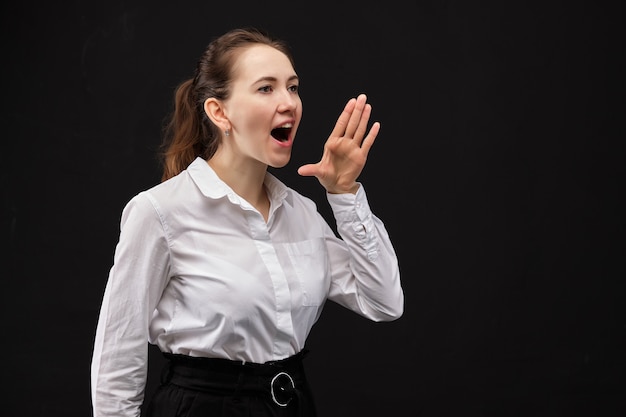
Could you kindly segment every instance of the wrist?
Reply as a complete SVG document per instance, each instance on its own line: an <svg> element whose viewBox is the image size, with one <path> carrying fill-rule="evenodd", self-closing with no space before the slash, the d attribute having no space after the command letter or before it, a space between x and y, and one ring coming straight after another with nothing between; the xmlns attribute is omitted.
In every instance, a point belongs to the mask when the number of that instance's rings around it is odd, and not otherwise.
<svg viewBox="0 0 626 417"><path fill-rule="evenodd" d="M354 183L350 188L346 189L327 189L328 194L356 194L360 186L359 183Z"/></svg>

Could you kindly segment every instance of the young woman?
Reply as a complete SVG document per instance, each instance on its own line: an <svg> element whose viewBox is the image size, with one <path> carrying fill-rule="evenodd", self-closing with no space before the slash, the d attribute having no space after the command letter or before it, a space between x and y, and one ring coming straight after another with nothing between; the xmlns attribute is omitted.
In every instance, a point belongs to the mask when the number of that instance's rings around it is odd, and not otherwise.
<svg viewBox="0 0 626 417"><path fill-rule="evenodd" d="M303 110L294 63L286 44L254 29L235 29L212 41L199 61L194 77L180 84L175 95L175 109L165 137L163 182L133 197L122 212L120 237L104 295L96 333L92 363L92 396L94 416L178 416L315 416L315 407L302 365L306 339L327 300L331 300L373 321L392 321L402 316L404 302L396 255L382 221L371 213L363 186L357 181L380 127L378 121L368 129L371 107L363 94L348 101L324 147L320 162L299 167L298 174L316 177L327 192L340 237L336 236L311 200L292 190L267 171L267 167L284 167L288 162ZM144 406L144 390L147 374L148 342L157 345L169 361L159 390Z"/></svg>

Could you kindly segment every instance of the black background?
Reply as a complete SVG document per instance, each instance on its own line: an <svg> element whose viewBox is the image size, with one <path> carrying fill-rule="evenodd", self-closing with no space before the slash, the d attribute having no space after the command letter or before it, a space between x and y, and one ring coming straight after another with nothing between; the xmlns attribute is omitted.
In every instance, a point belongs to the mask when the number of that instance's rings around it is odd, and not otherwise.
<svg viewBox="0 0 626 417"><path fill-rule="evenodd" d="M5 416L91 416L89 368L97 315L119 231L120 210L134 194L157 183L161 177L156 155L162 121L170 108L173 88L192 73L197 58L211 38L236 26L256 25L288 40L295 54L305 111L290 164L276 173L283 181L316 200L325 217L330 213L319 183L294 172L301 164L318 161L325 140L347 99L365 91L382 128L361 178L374 211L385 222L399 256L406 304L404 317L392 323L372 323L329 303L309 340L310 355L306 362L322 416L621 416L626 414L625 207L619 198L624 192L625 156L624 7L621 1L486 2L436 1L330 3L203 1L112 1L34 2L2 3L2 239L2 399L0 413ZM155 387L160 357L152 355L148 391Z"/></svg>

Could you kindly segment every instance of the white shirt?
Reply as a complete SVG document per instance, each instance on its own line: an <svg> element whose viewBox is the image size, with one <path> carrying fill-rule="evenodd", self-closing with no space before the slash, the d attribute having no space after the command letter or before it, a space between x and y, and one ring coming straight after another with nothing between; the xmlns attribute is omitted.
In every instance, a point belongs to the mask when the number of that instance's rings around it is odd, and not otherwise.
<svg viewBox="0 0 626 417"><path fill-rule="evenodd" d="M203 159L198 158L181 174L133 197L122 211L120 236L105 291L96 332L91 372L93 416L139 416L147 374L147 342L157 345L161 351L203 357L218 357L258 363L285 358L302 350L327 298L373 321L390 321L402 316L404 303L396 255L383 223L372 214L362 185L356 194L327 194L341 239L337 237L311 200L290 189L268 172L264 181L271 204L268 220L224 183Z"/></svg>

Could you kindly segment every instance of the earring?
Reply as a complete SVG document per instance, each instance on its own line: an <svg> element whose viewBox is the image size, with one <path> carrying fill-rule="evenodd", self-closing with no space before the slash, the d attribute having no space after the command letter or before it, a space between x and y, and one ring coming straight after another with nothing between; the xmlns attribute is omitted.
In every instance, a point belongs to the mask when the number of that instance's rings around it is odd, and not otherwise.
<svg viewBox="0 0 626 417"><path fill-rule="evenodd" d="M229 136L230 135L230 131L229 130L225 130L225 136Z"/></svg>

